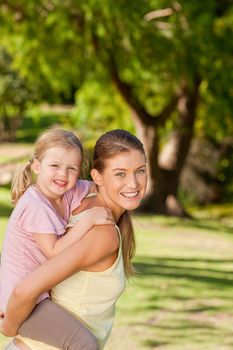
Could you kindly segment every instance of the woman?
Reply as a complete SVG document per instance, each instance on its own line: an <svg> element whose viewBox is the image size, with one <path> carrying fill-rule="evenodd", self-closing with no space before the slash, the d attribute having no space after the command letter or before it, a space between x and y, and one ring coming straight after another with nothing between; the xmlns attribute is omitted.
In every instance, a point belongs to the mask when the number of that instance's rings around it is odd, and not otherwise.
<svg viewBox="0 0 233 350"><path fill-rule="evenodd" d="M116 227L109 225L95 226L82 238L78 245L75 243L64 251L46 262L18 283L10 298L2 327L3 333L10 336L16 334L19 327L28 316L34 307L37 299L40 294L53 288L51 295L54 301L61 304L80 319L93 333L97 339L99 349L103 349L111 331L114 317L115 302L123 291L125 284L125 279L133 273L133 268L131 262L134 253L135 243L131 221L127 211L138 207L145 192L147 180L146 165L146 158L142 143L134 136L123 130L113 130L100 137L95 146L91 175L98 189L96 195L84 199L77 211L76 215L95 206L102 206L110 208L117 223ZM20 339L32 349L51 349L45 345L24 338ZM17 336L16 343L17 347L23 349L22 344ZM40 326L44 325L44 319Z"/></svg>

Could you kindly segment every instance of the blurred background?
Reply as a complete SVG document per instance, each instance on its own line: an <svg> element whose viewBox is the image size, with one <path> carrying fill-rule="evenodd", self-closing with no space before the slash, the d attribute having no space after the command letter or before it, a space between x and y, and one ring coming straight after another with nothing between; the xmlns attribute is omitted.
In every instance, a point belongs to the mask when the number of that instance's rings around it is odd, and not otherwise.
<svg viewBox="0 0 233 350"><path fill-rule="evenodd" d="M130 0L126 1L94 0L0 0L0 241L4 238L5 227L12 208L10 201L10 184L16 165L29 158L33 143L38 134L48 127L59 127L73 130L83 142L87 160L91 157L93 146L97 138L106 131L115 128L124 128L136 134L144 144L148 159L149 183L147 194L138 212L133 215L138 246L135 263L139 273L129 285L126 292L118 304L116 322L106 350L130 349L193 350L229 350L233 348L233 303L232 299L233 285L233 104L233 6L232 0L212 0L200 1ZM0 337L0 344L6 343L6 338Z"/></svg>

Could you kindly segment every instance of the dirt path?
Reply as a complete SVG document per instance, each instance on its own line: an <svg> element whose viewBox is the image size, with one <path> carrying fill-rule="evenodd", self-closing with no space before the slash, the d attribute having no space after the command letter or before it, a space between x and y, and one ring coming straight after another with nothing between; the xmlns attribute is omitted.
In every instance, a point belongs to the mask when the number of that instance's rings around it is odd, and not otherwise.
<svg viewBox="0 0 233 350"><path fill-rule="evenodd" d="M0 144L0 185L4 185L10 183L15 170L20 161L28 157L29 159L31 152L31 145L26 144L22 144L2 143L4 144Z"/></svg>

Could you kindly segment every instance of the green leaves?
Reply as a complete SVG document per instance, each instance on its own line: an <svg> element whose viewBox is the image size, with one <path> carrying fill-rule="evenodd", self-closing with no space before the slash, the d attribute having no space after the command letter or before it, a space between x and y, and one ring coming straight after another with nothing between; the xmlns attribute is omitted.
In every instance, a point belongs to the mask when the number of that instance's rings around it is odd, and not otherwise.
<svg viewBox="0 0 233 350"><path fill-rule="evenodd" d="M87 95L86 91L94 89L90 75L95 77L102 88L96 90L94 110L101 110L101 101L107 98L112 88L111 67L111 57L114 57L119 76L131 86L134 94L150 114L157 114L179 87L184 76L191 86L198 75L202 80L200 101L199 116L202 120L196 131L220 139L230 130L227 119L232 118L232 85L233 81L232 56L233 49L232 34L233 11L231 2L226 0L221 1L189 2L182 0L178 2L158 0L143 1L139 0L126 2L122 0L115 2L108 0L67 1L49 0L41 0L36 2L31 0L2 1L0 16L1 30L0 44L8 51L13 60L12 64L37 92L40 99L49 101L71 101L74 97L74 92L79 90L78 95ZM216 131L217 126L223 131L217 136ZM93 110L91 116L97 118ZM118 111L118 102L114 107ZM213 124L213 129L206 127ZM104 111L98 115L106 115Z"/></svg>

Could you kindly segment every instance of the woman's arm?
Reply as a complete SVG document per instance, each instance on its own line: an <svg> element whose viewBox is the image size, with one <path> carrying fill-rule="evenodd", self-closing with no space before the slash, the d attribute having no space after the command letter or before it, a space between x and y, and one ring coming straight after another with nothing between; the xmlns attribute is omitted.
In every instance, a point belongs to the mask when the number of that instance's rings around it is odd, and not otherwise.
<svg viewBox="0 0 233 350"><path fill-rule="evenodd" d="M19 282L14 289L9 299L7 308L2 326L2 333L8 336L13 336L16 334L19 327L30 314L35 306L38 298L42 293L49 290L53 287L79 270L95 264L116 252L119 245L119 240L116 228L110 225L104 226L95 226L79 241L75 243L59 254L53 257L40 266Z"/></svg>

